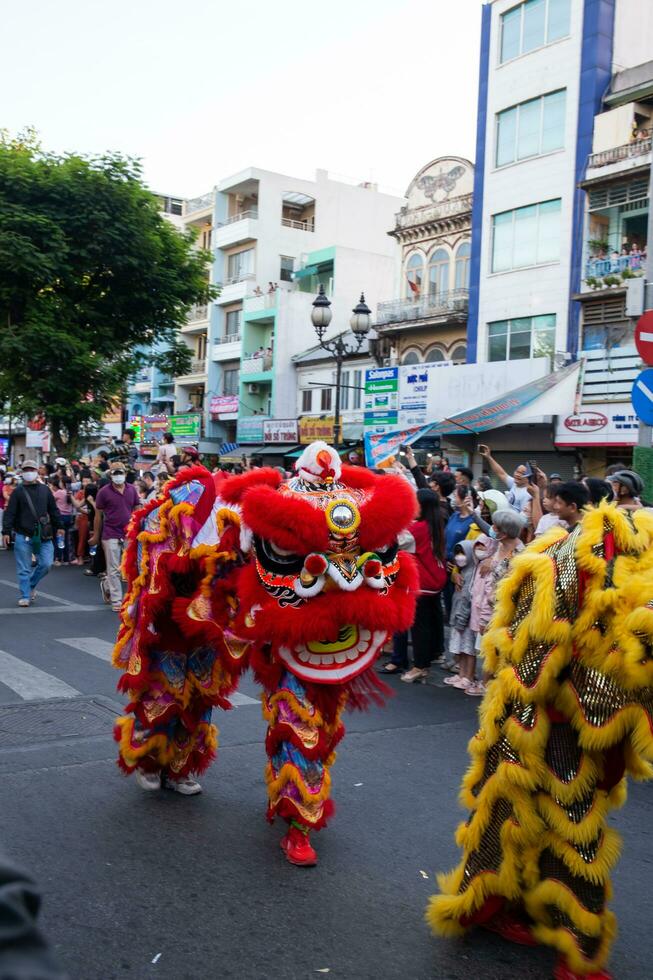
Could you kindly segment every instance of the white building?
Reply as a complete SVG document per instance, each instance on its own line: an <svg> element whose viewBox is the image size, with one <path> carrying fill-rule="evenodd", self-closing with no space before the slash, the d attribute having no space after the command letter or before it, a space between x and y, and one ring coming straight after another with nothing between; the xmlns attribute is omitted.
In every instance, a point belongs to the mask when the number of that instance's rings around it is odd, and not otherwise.
<svg viewBox="0 0 653 980"><path fill-rule="evenodd" d="M363 290L370 306L393 295L394 245L386 234L403 199L379 192L373 184L352 185L331 179L325 171L317 171L314 182L251 168L217 184L212 244L214 253L213 281L222 285L219 299L212 305L208 367L207 430L206 450L226 442L259 447L264 453L267 420L297 420L297 382L292 357L314 345L316 339L310 316L312 302L321 284L332 302L332 336L348 326L351 311Z"/></svg>
<svg viewBox="0 0 653 980"><path fill-rule="evenodd" d="M581 184L592 145L593 123L611 79L617 57L622 67L638 63L643 48L642 35L650 31L652 6L648 0L489 0L483 9L472 233L472 253L468 331L468 361L522 360L545 355L557 366L578 355L580 306L572 297L580 291L582 274L585 197ZM506 451L542 454L553 450L551 419L539 419L528 435L526 448L524 431L501 432L498 438ZM519 367L515 364L515 385L519 384ZM653 50L649 33L648 51Z"/></svg>

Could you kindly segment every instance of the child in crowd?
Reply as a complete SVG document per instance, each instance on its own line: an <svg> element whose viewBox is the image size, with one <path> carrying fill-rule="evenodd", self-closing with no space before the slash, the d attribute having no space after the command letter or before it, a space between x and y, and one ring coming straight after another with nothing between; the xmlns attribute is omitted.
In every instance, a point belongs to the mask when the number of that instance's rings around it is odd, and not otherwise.
<svg viewBox="0 0 653 980"><path fill-rule="evenodd" d="M475 636L470 626L471 608L471 594L476 568L474 556L474 542L466 539L454 546L453 555L454 570L452 574L455 590L453 595L449 622L450 626L449 649L450 658L457 660L459 667L459 674L444 679L444 683L464 691L473 683L475 667Z"/></svg>
<svg viewBox="0 0 653 980"><path fill-rule="evenodd" d="M534 531L534 536L539 537L552 527L557 526L567 527L565 523L554 510L554 501L556 488L561 484L556 483L554 484L548 484L543 494L542 503L543 516L538 521Z"/></svg>
<svg viewBox="0 0 653 980"><path fill-rule="evenodd" d="M496 539L482 534L474 542L474 557L477 564L475 577L472 585L470 627L475 636L474 657L478 656L483 635L490 621L493 611L496 586L492 571L492 564L491 560L497 549L498 543ZM480 678L466 689L466 693L475 696L483 696L485 689L483 682Z"/></svg>

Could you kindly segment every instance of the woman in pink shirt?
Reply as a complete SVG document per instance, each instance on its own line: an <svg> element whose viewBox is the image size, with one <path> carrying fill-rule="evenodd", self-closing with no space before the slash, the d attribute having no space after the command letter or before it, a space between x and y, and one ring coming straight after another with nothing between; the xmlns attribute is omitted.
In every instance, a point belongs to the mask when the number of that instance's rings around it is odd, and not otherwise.
<svg viewBox="0 0 653 980"><path fill-rule="evenodd" d="M54 562L54 566L68 565L72 554L71 539L71 534L74 518L74 509L70 487L59 477L52 477L50 481L52 491L57 507L62 518L64 533L62 541L64 547L59 549L59 542L57 542L56 560Z"/></svg>

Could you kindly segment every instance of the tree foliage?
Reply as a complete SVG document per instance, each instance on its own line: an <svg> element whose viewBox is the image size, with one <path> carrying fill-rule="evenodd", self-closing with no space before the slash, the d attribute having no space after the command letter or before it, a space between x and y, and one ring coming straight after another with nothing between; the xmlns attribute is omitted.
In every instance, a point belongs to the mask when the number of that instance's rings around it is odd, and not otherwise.
<svg viewBox="0 0 653 980"><path fill-rule="evenodd" d="M194 247L192 233L181 233L161 215L156 197L143 186L139 162L116 154L88 158L72 154L60 156L42 151L33 131L13 139L0 131L0 399L10 402L13 414L43 415L49 423L55 446L75 444L81 426L99 421L123 393L129 377L144 363L154 363L173 374L187 371L191 353L177 335L192 303L205 303L214 295L206 274L210 254Z"/></svg>

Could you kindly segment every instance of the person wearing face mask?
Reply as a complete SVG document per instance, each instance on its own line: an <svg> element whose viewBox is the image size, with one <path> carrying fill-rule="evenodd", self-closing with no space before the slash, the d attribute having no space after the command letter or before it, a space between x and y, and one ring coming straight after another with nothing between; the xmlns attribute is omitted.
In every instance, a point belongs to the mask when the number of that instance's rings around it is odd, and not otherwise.
<svg viewBox="0 0 653 980"><path fill-rule="evenodd" d="M5 509L3 530L5 546L9 546L12 532L15 532L14 551L20 595L18 606L27 607L34 601L36 585L49 571L54 561L54 535L63 529L62 519L50 488L38 481L38 472L36 462L26 459L22 467L22 484L14 490ZM32 554L37 557L37 564L32 568Z"/></svg>
<svg viewBox="0 0 653 980"><path fill-rule="evenodd" d="M93 532L89 540L89 546L95 546L101 542L106 562L106 579L113 611L119 612L122 604L122 583L120 567L126 529L132 513L140 504L138 493L134 485L126 482L127 473L125 464L115 460L111 465L109 473L110 482L98 491L95 502L95 514Z"/></svg>

